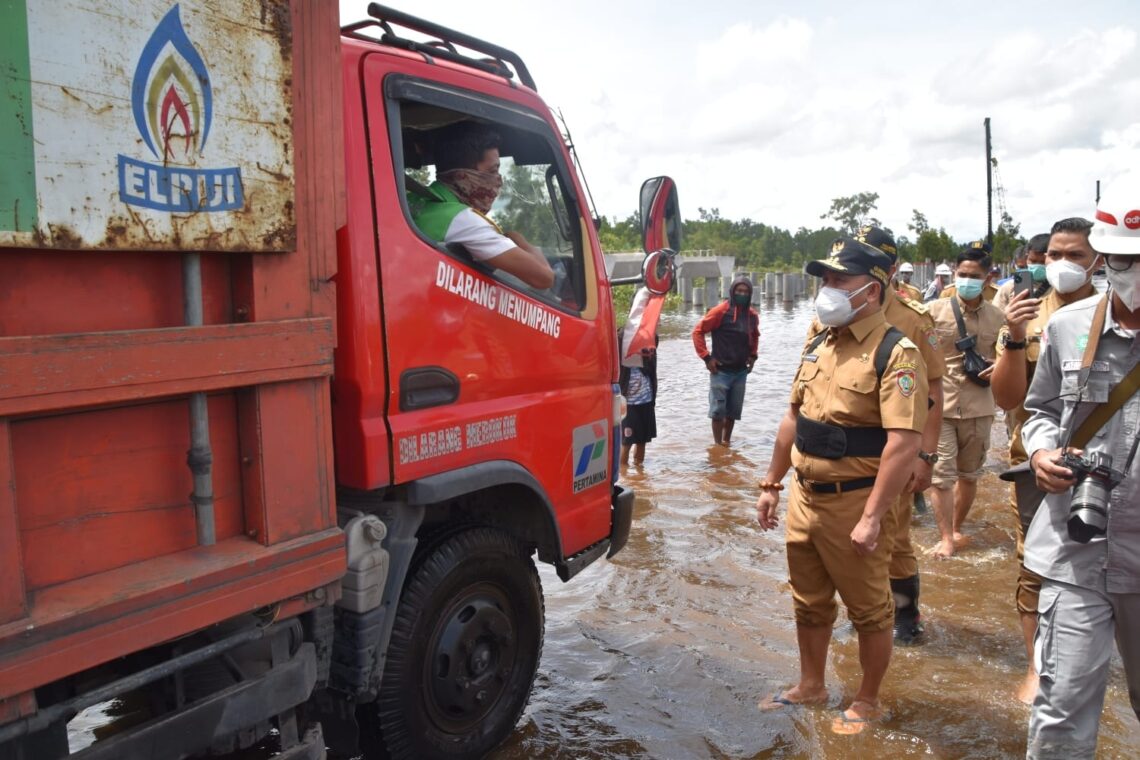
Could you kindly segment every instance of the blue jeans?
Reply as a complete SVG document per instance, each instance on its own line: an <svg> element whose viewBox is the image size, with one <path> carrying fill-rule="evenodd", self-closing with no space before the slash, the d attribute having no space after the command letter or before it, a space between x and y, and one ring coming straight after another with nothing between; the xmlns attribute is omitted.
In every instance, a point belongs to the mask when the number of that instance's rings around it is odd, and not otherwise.
<svg viewBox="0 0 1140 760"><path fill-rule="evenodd" d="M710 376L709 403L709 419L721 419L730 418L738 421L741 417L748 373L747 368L733 371L719 370Z"/></svg>

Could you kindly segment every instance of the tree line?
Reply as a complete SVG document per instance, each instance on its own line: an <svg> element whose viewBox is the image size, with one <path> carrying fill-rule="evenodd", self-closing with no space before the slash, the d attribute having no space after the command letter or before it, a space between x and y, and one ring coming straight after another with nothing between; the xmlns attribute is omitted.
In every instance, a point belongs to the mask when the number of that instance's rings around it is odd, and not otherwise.
<svg viewBox="0 0 1140 760"><path fill-rule="evenodd" d="M794 232L747 218L738 221L723 218L717 208L698 208L698 219L683 221L684 252L707 250L718 255L733 255L739 267L748 270L798 269L807 261L818 258L829 249L831 242L842 234L853 235L864 225L883 226L875 215L879 194L872 192L863 192L833 199L830 208L819 218L830 223L813 230L802 226ZM941 227L934 227L922 211L914 209L905 234L898 234L884 227L897 240L900 261L921 262L952 262L970 240L956 241ZM640 250L640 215L636 212L622 220L601 217L599 233L603 249L609 252ZM1026 242L1020 233L1020 226L1004 210L994 234L994 262L1010 262L1016 248Z"/></svg>

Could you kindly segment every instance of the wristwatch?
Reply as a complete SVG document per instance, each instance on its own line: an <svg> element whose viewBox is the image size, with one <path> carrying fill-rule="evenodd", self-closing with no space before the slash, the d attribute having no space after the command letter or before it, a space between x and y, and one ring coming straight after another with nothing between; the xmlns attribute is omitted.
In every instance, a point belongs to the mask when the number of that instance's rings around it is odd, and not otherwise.
<svg viewBox="0 0 1140 760"><path fill-rule="evenodd" d="M920 450L918 453L919 458L932 466L936 464L939 459L937 452L928 453Z"/></svg>
<svg viewBox="0 0 1140 760"><path fill-rule="evenodd" d="M1009 333L1004 333L1002 343L1004 348L1017 350L1018 349L1025 349L1027 345L1027 341L1025 340L1018 341L1012 340Z"/></svg>

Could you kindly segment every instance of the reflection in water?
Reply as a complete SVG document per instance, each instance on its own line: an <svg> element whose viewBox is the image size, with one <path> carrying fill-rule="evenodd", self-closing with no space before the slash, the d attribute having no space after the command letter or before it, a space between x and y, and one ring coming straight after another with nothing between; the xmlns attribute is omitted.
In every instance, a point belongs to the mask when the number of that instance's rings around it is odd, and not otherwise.
<svg viewBox="0 0 1140 760"><path fill-rule="evenodd" d="M834 736L828 728L837 708L851 699L859 672L855 634L843 616L837 624L829 667L830 706L758 713L755 702L796 681L798 661L781 529L764 535L755 527L755 484L766 468L811 313L809 301L790 308L779 305L762 309L760 359L748 385L743 419L735 427L732 450L714 446L707 414L707 375L688 338L697 313L663 315L659 353L658 438L647 446L645 467L629 469L622 481L637 490L634 529L627 547L610 562L599 562L565 585L545 566L541 569L547 600L546 643L534 694L517 731L494 758L618 758L1023 757L1028 710L1011 696L1025 668L1013 597L1015 588L1014 521L997 478L1004 425L995 423L995 449L965 530L972 542L958 557L944 562L920 556L927 642L919 647L897 648L882 692L890 720L855 737ZM1115 657L1100 735L1101 757L1135 757L1140 731L1128 702L1119 659ZM915 518L914 538L919 548L934 548L939 536L931 513Z"/></svg>

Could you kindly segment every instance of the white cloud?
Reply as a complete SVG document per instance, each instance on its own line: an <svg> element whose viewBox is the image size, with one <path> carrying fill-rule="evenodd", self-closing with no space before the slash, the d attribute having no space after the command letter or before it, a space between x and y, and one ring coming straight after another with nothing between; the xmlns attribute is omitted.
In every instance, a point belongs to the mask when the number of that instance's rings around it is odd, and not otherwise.
<svg viewBox="0 0 1140 760"><path fill-rule="evenodd" d="M695 219L698 207L718 207L726 218L748 218L789 229L818 226L832 198L862 191L880 192L879 217L901 235L914 207L962 241L985 232L983 118L992 116L995 154L1009 209L1027 234L1075 212L1090 215L1094 184L1140 162L1140 55L1136 24L1128 24L1130 2L1093 0L1075 23L1071 4L1049 0L1010 5L978 1L959 7L912 6L905 10L873 0L850 6L830 6L826 17L810 4L755 4L739 1L664 9L656 4L587 0L555 18L546 5L507 0L494 15L460 0L437 0L430 12L434 19L518 51L531 68L543 97L565 112L601 214L624 217L636 207L637 188L649 175L670 174L677 178L684 215Z"/></svg>

